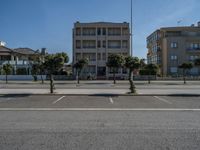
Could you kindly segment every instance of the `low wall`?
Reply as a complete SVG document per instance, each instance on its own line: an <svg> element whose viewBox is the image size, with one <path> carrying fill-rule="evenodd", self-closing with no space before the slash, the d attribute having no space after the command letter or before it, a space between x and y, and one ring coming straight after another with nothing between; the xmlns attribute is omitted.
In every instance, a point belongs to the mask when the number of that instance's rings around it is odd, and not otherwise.
<svg viewBox="0 0 200 150"><path fill-rule="evenodd" d="M25 80L30 81L28 80L32 81L33 80L33 76L31 75L8 75L7 78L8 76L8 80ZM5 80L6 78L6 76L4 75L0 75L0 80ZM37 75L37 79L40 80L41 80L41 75ZM43 79L46 80L46 75L42 75Z"/></svg>

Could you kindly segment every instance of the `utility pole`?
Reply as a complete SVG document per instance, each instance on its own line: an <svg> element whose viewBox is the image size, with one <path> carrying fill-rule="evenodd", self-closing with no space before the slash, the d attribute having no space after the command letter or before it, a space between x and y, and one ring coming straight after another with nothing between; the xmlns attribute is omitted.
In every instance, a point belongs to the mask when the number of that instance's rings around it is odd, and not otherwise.
<svg viewBox="0 0 200 150"><path fill-rule="evenodd" d="M131 1L131 48L130 53L132 57L133 55L133 5L132 7L133 3L132 0Z"/></svg>

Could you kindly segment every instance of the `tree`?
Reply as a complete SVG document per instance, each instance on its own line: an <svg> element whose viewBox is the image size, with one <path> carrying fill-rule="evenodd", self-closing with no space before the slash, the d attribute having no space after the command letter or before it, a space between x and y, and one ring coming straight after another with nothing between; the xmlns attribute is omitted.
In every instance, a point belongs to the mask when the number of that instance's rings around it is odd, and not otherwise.
<svg viewBox="0 0 200 150"><path fill-rule="evenodd" d="M3 70L6 76L6 83L7 85L8 81L7 75L11 73L12 69L12 65L8 64L4 64L6 65L3 65Z"/></svg>
<svg viewBox="0 0 200 150"><path fill-rule="evenodd" d="M58 54L57 52L56 57L63 57L64 59L65 64L66 63L69 62L69 58L67 54L63 52L59 53Z"/></svg>
<svg viewBox="0 0 200 150"><path fill-rule="evenodd" d="M85 65L86 66L88 63L88 59L81 59L72 66L76 69L77 77L77 84L81 83L80 82L80 77L79 77L81 72Z"/></svg>
<svg viewBox="0 0 200 150"><path fill-rule="evenodd" d="M153 75L157 75L158 69L159 69L157 65L155 64L147 64L144 68L144 69L140 71L140 74L148 75L148 82L150 85L151 82L151 80L150 76Z"/></svg>
<svg viewBox="0 0 200 150"><path fill-rule="evenodd" d="M40 72L40 68L39 64L33 64L32 67L31 73L34 79L34 81L37 81L37 76Z"/></svg>
<svg viewBox="0 0 200 150"><path fill-rule="evenodd" d="M192 63L184 63L180 65L179 68L183 70L183 76L184 84L186 84L186 72L187 70L191 70L193 67Z"/></svg>
<svg viewBox="0 0 200 150"><path fill-rule="evenodd" d="M112 70L113 74L114 85L115 83L116 85L116 73L119 68L123 66L125 61L123 56L119 54L110 54L112 55L108 56L108 60L106 65Z"/></svg>
<svg viewBox="0 0 200 150"><path fill-rule="evenodd" d="M200 67L200 58L199 58L195 60L194 63L195 66ZM200 73L199 71L198 73Z"/></svg>
<svg viewBox="0 0 200 150"><path fill-rule="evenodd" d="M139 69L140 65L140 61L138 57L134 57L128 56L125 58L125 66L128 70L129 68L129 80L131 93L136 93L135 86L133 80L133 72L135 69Z"/></svg>
<svg viewBox="0 0 200 150"><path fill-rule="evenodd" d="M141 59L140 60L140 68L143 69L146 65L145 59L143 58Z"/></svg>
<svg viewBox="0 0 200 150"><path fill-rule="evenodd" d="M44 64L43 64L45 69L50 76L50 93L53 93L54 87L55 89L54 84L54 80L53 78L54 72L59 70L62 69L62 68L64 64L65 63L68 63L66 62L65 61L65 58L59 53L56 54L48 55L45 57Z"/></svg>
<svg viewBox="0 0 200 150"><path fill-rule="evenodd" d="M41 75L42 84L44 84L44 80L43 77L45 70L44 62L40 61L35 62L32 66L32 71L31 72L33 76L35 82L36 80L37 82L37 75Z"/></svg>

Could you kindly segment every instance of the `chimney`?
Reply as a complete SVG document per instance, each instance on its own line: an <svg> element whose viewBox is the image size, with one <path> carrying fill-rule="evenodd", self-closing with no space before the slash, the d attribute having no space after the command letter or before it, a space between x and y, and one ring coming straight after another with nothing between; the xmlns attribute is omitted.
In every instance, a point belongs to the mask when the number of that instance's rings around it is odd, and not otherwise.
<svg viewBox="0 0 200 150"><path fill-rule="evenodd" d="M44 55L46 55L47 51L46 48L42 48L41 50L41 54Z"/></svg>
<svg viewBox="0 0 200 150"><path fill-rule="evenodd" d="M200 27L200 20L197 24L198 27Z"/></svg>
<svg viewBox="0 0 200 150"><path fill-rule="evenodd" d="M7 44L5 42L1 41L0 42L0 46L5 46Z"/></svg>

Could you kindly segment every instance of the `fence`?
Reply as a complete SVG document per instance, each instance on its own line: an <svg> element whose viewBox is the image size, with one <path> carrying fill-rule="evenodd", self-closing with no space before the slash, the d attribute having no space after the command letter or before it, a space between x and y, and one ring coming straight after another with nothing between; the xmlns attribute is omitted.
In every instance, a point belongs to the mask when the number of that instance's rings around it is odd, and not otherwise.
<svg viewBox="0 0 200 150"><path fill-rule="evenodd" d="M9 81L10 79L11 81L14 80L24 80L29 81L33 80L33 76L31 75L9 75L7 76ZM4 75L0 75L0 80L5 80L6 78L6 76ZM41 75L37 75L37 79L40 80L41 80ZM43 79L46 80L46 75L42 75Z"/></svg>

